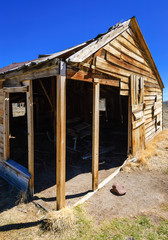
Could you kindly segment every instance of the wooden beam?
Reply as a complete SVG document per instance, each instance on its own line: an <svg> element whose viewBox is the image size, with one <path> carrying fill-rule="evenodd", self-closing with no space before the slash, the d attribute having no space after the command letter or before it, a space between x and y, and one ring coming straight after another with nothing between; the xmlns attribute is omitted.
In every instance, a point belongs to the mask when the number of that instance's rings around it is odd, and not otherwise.
<svg viewBox="0 0 168 240"><path fill-rule="evenodd" d="M10 156L10 152L9 137L9 93L4 92L3 95L3 131L4 147L4 160L8 160Z"/></svg>
<svg viewBox="0 0 168 240"><path fill-rule="evenodd" d="M45 89L44 85L41 80L42 79L38 79L41 86L48 101L50 105L52 110L54 110L53 107L52 101L51 100L48 94L46 89Z"/></svg>
<svg viewBox="0 0 168 240"><path fill-rule="evenodd" d="M106 79L107 75L103 74L94 73L82 70L83 69L77 70L75 72L75 70L68 68L67 71L67 79L82 81L89 82L93 82L93 78L98 78L100 83L100 84L105 85L116 87L118 87L120 86L119 79L114 78L110 77L112 78L107 78Z"/></svg>
<svg viewBox="0 0 168 240"><path fill-rule="evenodd" d="M93 84L93 120L92 145L92 190L95 191L98 187L98 179L99 161L99 107L100 89L100 83L96 81Z"/></svg>
<svg viewBox="0 0 168 240"><path fill-rule="evenodd" d="M55 65L50 67L44 68L43 68L36 70L32 71L30 70L26 72L24 72L20 74L18 73L20 72L14 72L10 74L11 73L6 73L5 76L6 79L10 79L15 81L15 80L19 82L27 80L32 79L32 80L42 78L54 76L58 73L58 70L56 66Z"/></svg>
<svg viewBox="0 0 168 240"><path fill-rule="evenodd" d="M26 94L27 100L27 117L28 135L28 168L30 175L31 173L31 178L29 182L29 188L31 196L33 196L34 192L34 126L33 109L33 91L32 80L29 80L28 82L29 90Z"/></svg>
<svg viewBox="0 0 168 240"><path fill-rule="evenodd" d="M57 199L57 210L61 209L61 208L65 207L65 168L66 142L66 66L65 62L61 61L60 62L60 73L57 77L57 127L56 125L57 131L56 152L56 169Z"/></svg>
<svg viewBox="0 0 168 240"><path fill-rule="evenodd" d="M18 93L23 92L27 92L28 90L29 89L25 86L20 86L22 87L4 87L3 90L4 92L11 93L17 93L20 92Z"/></svg>

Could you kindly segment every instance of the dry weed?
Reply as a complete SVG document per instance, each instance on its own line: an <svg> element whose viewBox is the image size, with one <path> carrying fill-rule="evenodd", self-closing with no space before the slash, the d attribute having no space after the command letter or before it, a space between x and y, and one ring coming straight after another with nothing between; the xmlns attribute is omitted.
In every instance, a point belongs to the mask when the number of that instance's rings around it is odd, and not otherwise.
<svg viewBox="0 0 168 240"><path fill-rule="evenodd" d="M168 148L167 143L168 145L168 130L165 129L151 140L152 141L148 142L145 149L139 152L137 152L136 156L137 160L134 164L134 162L128 162L124 168L123 169L128 172L137 168L148 165L150 161L153 157L158 157L158 161L161 157L162 159L165 155L165 150L167 153ZM132 158L132 156L131 156L128 158Z"/></svg>
<svg viewBox="0 0 168 240"><path fill-rule="evenodd" d="M67 229L71 228L75 222L75 217L74 210L71 208L67 208L63 208L63 209L59 211L54 211L50 212L46 215L46 219L44 219L42 225L42 229L46 231L58 232L62 232Z"/></svg>

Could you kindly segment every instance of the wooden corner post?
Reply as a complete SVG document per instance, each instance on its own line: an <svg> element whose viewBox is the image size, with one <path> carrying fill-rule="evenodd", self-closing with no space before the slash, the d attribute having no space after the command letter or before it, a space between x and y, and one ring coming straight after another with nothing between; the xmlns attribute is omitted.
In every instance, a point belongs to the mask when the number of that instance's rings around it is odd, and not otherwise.
<svg viewBox="0 0 168 240"><path fill-rule="evenodd" d="M92 134L92 190L95 191L98 187L98 179L99 161L99 107L100 89L100 84L98 80L99 79L94 79L93 84L93 117Z"/></svg>
<svg viewBox="0 0 168 240"><path fill-rule="evenodd" d="M57 131L56 152L56 174L57 194L57 210L61 209L61 208L65 207L65 167L66 161L65 163L66 149L66 63L62 61L59 62L60 66L60 71L58 75L57 76L57 123L56 127Z"/></svg>
<svg viewBox="0 0 168 240"><path fill-rule="evenodd" d="M8 160L10 156L10 152L9 137L9 93L5 92L3 94L3 130L4 146L3 152L4 154L4 160Z"/></svg>
<svg viewBox="0 0 168 240"><path fill-rule="evenodd" d="M29 182L29 188L31 196L33 196L34 192L34 127L33 110L33 91L32 80L30 80L25 83L28 84L28 90L26 94L27 102L27 115L28 139L28 168L30 175L31 173L31 178Z"/></svg>

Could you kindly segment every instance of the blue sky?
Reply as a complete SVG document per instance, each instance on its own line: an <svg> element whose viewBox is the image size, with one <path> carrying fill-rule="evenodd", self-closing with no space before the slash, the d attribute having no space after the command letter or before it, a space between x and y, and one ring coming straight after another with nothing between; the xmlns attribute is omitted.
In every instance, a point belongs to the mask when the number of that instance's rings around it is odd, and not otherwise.
<svg viewBox="0 0 168 240"><path fill-rule="evenodd" d="M152 1L148 0L134 1L125 1L101 0L69 1L45 0L37 1L39 0L19 1L20 0L11 1L5 0L7 1L1 1L0 28L0 67L3 67L14 62L19 62L37 58L38 54L42 54L53 53L67 48L85 41L96 36L99 33L104 33L107 29L121 20L126 20L134 16L136 17L142 32L148 45L165 86L164 93L164 100L168 100L168 29L167 25L168 15L168 0Z"/></svg>

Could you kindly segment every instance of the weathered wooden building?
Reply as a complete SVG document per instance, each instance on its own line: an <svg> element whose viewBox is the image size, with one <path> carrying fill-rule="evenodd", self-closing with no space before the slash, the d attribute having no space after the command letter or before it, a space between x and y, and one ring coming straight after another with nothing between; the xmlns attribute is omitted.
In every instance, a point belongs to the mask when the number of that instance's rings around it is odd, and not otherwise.
<svg viewBox="0 0 168 240"><path fill-rule="evenodd" d="M128 154L130 153L134 154L144 148L146 143L158 133L162 130L162 111L163 83L150 52L139 27L135 17L118 24L109 29L106 33L100 34L95 38L69 49L50 55L42 55L37 59L22 63L12 64L4 68L0 69L0 170L2 176L7 169L14 171L19 180L19 172L24 172L24 177L28 181L31 194L34 192L34 128L39 126L39 115L45 112L48 120L44 121L45 125L51 121L56 135L56 158L57 164L56 168L57 184L57 207L59 209L65 206L65 183L66 143L66 134L69 130L71 136L73 136L73 149L76 150L77 139L79 136L67 128L67 123L70 123L80 118L83 122L88 123L92 122L92 190L97 189L98 185L99 153L99 129L106 124L108 130L117 128L119 133L121 129L125 134L124 148ZM28 151L28 170L23 169L16 164L11 160L10 145L12 140L11 129L17 130L24 121L27 140L26 144ZM12 113L13 109L18 106L12 104L17 102L22 103L26 103L26 114L23 121L18 118L12 119ZM22 140L19 141L20 147L22 149ZM41 98L42 93L40 87L45 95ZM24 107L22 104L17 107L23 107L24 113ZM25 132L18 131L20 135ZM6 178L10 179L10 173ZM44 103L43 98L47 98Z"/></svg>

